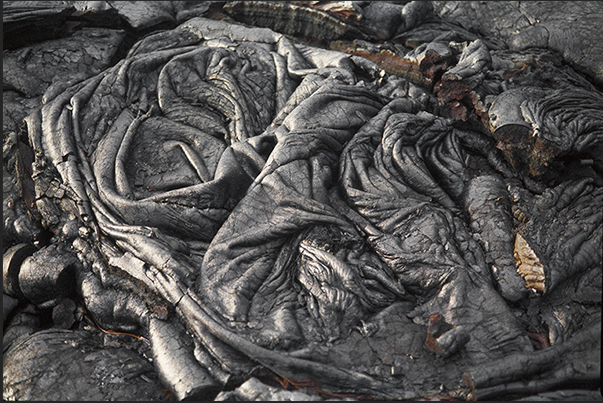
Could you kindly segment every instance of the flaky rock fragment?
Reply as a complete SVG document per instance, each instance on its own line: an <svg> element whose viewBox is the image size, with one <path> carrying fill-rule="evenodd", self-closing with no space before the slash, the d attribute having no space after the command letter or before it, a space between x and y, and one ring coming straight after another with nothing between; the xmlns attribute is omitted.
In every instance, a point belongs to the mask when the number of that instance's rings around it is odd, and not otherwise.
<svg viewBox="0 0 603 403"><path fill-rule="evenodd" d="M536 292L546 293L544 268L533 250L529 246L525 239L520 234L516 234L514 252L515 263L517 267L517 273L524 279L526 288Z"/></svg>

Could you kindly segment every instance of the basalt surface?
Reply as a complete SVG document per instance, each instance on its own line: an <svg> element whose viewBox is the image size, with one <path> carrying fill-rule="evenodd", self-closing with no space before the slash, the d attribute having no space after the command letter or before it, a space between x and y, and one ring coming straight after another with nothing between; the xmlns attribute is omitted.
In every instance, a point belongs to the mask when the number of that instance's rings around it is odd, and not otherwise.
<svg viewBox="0 0 603 403"><path fill-rule="evenodd" d="M5 400L600 400L603 195L602 13L596 2L447 2L6 2L4 6L3 121L3 396Z"/></svg>

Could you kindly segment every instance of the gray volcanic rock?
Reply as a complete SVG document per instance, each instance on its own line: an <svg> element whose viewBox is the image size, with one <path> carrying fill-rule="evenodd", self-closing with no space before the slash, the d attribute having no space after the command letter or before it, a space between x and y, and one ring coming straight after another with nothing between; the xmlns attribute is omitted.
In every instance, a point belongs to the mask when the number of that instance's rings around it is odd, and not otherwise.
<svg viewBox="0 0 603 403"><path fill-rule="evenodd" d="M345 400L362 399L401 400L550 399L592 397L600 386L603 207L603 99L599 63L600 12L593 3L557 5L541 2L255 2L5 2L3 189L4 249L4 400Z"/></svg>
<svg viewBox="0 0 603 403"><path fill-rule="evenodd" d="M153 365L133 350L102 345L102 338L85 331L45 330L23 337L14 343L9 350L4 353L4 380L3 397L8 400L76 400L80 401L125 400L144 400L148 401L165 400L166 395L153 369Z"/></svg>
<svg viewBox="0 0 603 403"><path fill-rule="evenodd" d="M562 55L565 61L590 76L597 85L603 85L603 33L601 26L603 22L603 11L596 1L570 1L562 2L530 1L526 2L510 1L479 2L475 1L433 1L435 13L444 19L461 25L465 28L482 34L487 37L498 36L506 42L511 50L524 50L530 48L546 48L557 52Z"/></svg>

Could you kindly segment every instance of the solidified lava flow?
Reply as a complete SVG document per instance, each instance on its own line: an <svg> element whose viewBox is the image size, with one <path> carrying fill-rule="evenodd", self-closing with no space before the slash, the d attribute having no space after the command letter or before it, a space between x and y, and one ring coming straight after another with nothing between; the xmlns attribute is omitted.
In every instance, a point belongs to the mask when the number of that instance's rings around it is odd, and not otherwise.
<svg viewBox="0 0 603 403"><path fill-rule="evenodd" d="M603 208L603 13L597 2L315 1L147 2L5 1L3 5L4 40L3 81L3 341L3 396L5 400L517 400L603 400L600 393Z"/></svg>

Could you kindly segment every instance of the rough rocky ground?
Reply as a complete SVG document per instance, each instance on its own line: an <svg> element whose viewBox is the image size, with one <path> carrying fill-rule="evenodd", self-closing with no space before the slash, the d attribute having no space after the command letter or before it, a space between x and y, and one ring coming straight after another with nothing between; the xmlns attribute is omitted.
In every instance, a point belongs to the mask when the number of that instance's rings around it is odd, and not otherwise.
<svg viewBox="0 0 603 403"><path fill-rule="evenodd" d="M600 393L603 188L602 14L598 2L4 2L3 90L3 398L7 400L603 400Z"/></svg>

